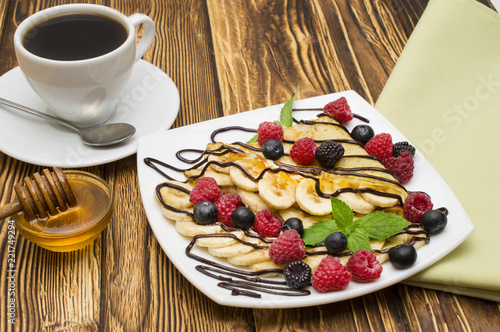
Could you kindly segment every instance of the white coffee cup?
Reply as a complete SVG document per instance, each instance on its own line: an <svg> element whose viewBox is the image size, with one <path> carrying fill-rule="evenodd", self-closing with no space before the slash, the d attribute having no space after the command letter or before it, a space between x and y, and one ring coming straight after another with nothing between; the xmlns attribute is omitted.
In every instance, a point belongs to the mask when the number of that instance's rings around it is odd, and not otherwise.
<svg viewBox="0 0 500 332"><path fill-rule="evenodd" d="M119 98L130 77L134 65L143 55L151 45L155 35L155 24L149 17L143 14L134 14L128 17L118 11L105 6L88 4L68 4L49 8L36 13L24 20L17 29L14 36L14 43L16 55L19 65L31 86L44 101L48 104L49 110L57 116L82 127L94 126L104 122L112 116ZM98 56L80 60L55 60L33 54L24 47L23 41L27 33L31 33L50 19L64 15L73 15L76 14L89 14L107 17L121 24L126 30L126 39L121 45L108 53ZM136 27L144 24L144 33L140 41L136 43Z"/></svg>

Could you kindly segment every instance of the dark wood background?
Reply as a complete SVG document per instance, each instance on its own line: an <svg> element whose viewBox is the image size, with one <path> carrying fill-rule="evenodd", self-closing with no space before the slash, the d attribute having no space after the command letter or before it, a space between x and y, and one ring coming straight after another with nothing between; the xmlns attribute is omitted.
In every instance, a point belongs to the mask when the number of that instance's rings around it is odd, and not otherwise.
<svg viewBox="0 0 500 332"><path fill-rule="evenodd" d="M217 331L324 331L328 330L353 331L500 331L500 303L402 285L396 285L370 295L338 303L308 308L277 310L242 309L218 305L202 294L185 279L170 262L158 244L150 228L141 202L134 155L113 163L83 169L103 177L113 186L117 204L114 219L92 246L78 252L58 254L41 249L20 236L16 237L16 325L7 323L7 222L0 223L0 331L146 331L169 330ZM371 103L375 103L408 38L425 8L427 0L111 0L107 1L84 1L110 6L128 15L139 11L148 15L157 23L156 39L144 58L166 72L178 86L181 99L180 112L174 127L285 102L300 84L299 99L350 89L354 90ZM32 13L51 6L75 1L38 0L32 1L0 0L0 75L17 66L12 43L16 26ZM13 185L43 168L16 160L0 152L0 204L7 204L13 196Z"/></svg>

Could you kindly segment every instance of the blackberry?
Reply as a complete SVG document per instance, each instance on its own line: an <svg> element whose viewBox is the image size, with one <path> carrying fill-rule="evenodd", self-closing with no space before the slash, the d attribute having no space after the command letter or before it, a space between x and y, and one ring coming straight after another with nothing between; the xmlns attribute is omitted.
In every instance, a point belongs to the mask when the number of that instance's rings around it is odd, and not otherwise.
<svg viewBox="0 0 500 332"><path fill-rule="evenodd" d="M325 240L325 246L329 254L334 254L339 252L343 250L347 247L347 237L341 232L333 232L328 235Z"/></svg>
<svg viewBox="0 0 500 332"><path fill-rule="evenodd" d="M424 230L431 234L435 234L439 233L444 230L447 224L447 218L446 214L439 210L429 210L422 215L421 221L421 225Z"/></svg>
<svg viewBox="0 0 500 332"><path fill-rule="evenodd" d="M262 150L263 154L266 159L275 160L277 160L281 158L284 154L284 150L283 146L281 142L275 139L268 139L262 146Z"/></svg>
<svg viewBox="0 0 500 332"><path fill-rule="evenodd" d="M329 141L325 141L316 149L315 156L320 165L328 169L334 168L335 164L341 159L344 153L344 147L340 144L332 140L327 140Z"/></svg>
<svg viewBox="0 0 500 332"><path fill-rule="evenodd" d="M284 270L283 274L287 285L294 288L301 289L311 285L312 271L309 265L304 262L300 260L296 260L287 264Z"/></svg>
<svg viewBox="0 0 500 332"><path fill-rule="evenodd" d="M401 141L403 142L398 142L394 144L393 148L393 152L392 152L394 157L398 157L401 153L405 151L409 151L413 157L415 154L415 149L410 143L406 141Z"/></svg>
<svg viewBox="0 0 500 332"><path fill-rule="evenodd" d="M286 220L282 228L283 232L290 229L295 229L300 236L302 237L304 234L304 229L302 220L298 218L293 217Z"/></svg>
<svg viewBox="0 0 500 332"><path fill-rule="evenodd" d="M374 130L368 125L357 125L352 129L351 133L351 137L355 140L359 142L364 145L365 144L375 135Z"/></svg>
<svg viewBox="0 0 500 332"><path fill-rule="evenodd" d="M207 201L203 201L196 204L193 211L193 215L195 220L198 224L205 225L210 224L216 221L218 213L217 207L213 202Z"/></svg>
<svg viewBox="0 0 500 332"><path fill-rule="evenodd" d="M239 206L241 207L238 207L233 211L231 215L231 219L234 225L239 228L244 229L248 229L253 226L253 225L255 221L255 215L252 211L247 208L243 206Z"/></svg>
<svg viewBox="0 0 500 332"><path fill-rule="evenodd" d="M388 254L389 260L393 266L399 269L405 269L413 265L417 259L417 254L416 250L412 245L408 244L402 244L397 246L390 249Z"/></svg>

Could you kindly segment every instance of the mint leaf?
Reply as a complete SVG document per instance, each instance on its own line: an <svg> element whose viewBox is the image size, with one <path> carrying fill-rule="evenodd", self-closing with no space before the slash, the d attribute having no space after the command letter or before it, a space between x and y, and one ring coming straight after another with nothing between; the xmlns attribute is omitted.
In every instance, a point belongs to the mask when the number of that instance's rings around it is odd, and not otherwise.
<svg viewBox="0 0 500 332"><path fill-rule="evenodd" d="M404 228L410 224L410 223L401 217L379 211L367 215L355 221L353 225L356 229L360 229L371 239L377 241L381 241L386 239L400 232Z"/></svg>
<svg viewBox="0 0 500 332"><path fill-rule="evenodd" d="M246 142L249 143L256 142L258 137L258 134L255 134L251 139Z"/></svg>
<svg viewBox="0 0 500 332"><path fill-rule="evenodd" d="M345 203L339 199L331 196L332 214L333 218L336 222L339 228L344 231L349 228L353 221L354 213L352 209Z"/></svg>
<svg viewBox="0 0 500 332"><path fill-rule="evenodd" d="M347 244L347 246L350 251L355 252L358 250L364 249L367 250L371 250L371 246L369 238L364 232L363 230L359 228L354 228L356 229L351 230L347 236L346 234L348 246Z"/></svg>
<svg viewBox="0 0 500 332"><path fill-rule="evenodd" d="M293 103L296 96L299 90L298 86L297 89L293 97L285 103L281 110L280 115L280 120L275 122L283 126L285 128L292 126L293 122L292 113Z"/></svg>
<svg viewBox="0 0 500 332"><path fill-rule="evenodd" d="M304 234L302 238L304 240L304 244L308 246L313 246L324 241L329 234L333 232L339 232L340 230L334 220L327 220L321 221L316 223L310 227L304 230Z"/></svg>
<svg viewBox="0 0 500 332"><path fill-rule="evenodd" d="M274 122L280 125L285 128L289 127L293 125L293 120L292 113L293 103L297 94L298 94L299 88L298 86L297 89L293 97L285 103L280 112L280 119L275 121ZM256 142L258 138L258 134L257 134L249 140L247 143L249 143Z"/></svg>

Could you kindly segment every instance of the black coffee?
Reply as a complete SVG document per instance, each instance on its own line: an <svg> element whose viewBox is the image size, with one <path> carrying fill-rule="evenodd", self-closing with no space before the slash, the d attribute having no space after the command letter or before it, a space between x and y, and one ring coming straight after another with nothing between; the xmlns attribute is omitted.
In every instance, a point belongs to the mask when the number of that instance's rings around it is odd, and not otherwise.
<svg viewBox="0 0 500 332"><path fill-rule="evenodd" d="M103 55L117 48L124 43L127 38L127 32L124 26L111 18L98 15L88 14L70 14L62 16L56 17L42 22L30 29L23 38L23 46L30 52L38 56L49 59L69 61L87 59Z"/></svg>

